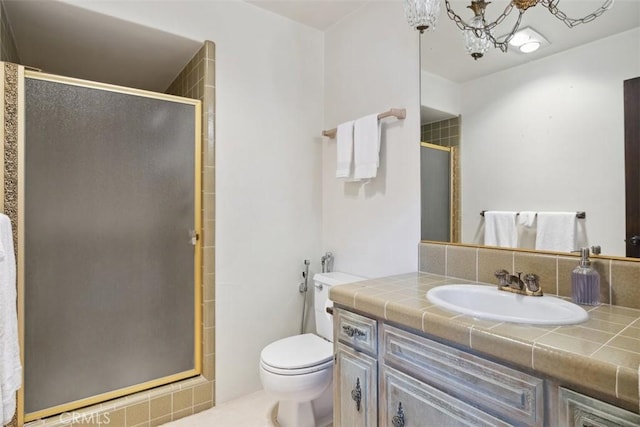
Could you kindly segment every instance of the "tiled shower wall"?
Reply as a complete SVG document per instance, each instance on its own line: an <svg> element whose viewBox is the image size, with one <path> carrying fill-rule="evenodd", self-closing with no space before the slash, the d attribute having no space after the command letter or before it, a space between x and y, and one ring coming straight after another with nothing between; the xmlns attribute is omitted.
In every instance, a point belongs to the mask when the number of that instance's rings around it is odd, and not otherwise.
<svg viewBox="0 0 640 427"><path fill-rule="evenodd" d="M536 273L540 278L540 283L544 293L567 297L571 297L571 272L578 265L580 257L576 255L570 255L510 250L423 242L420 246L419 271L438 274L497 285L497 280L494 275L495 270L505 269L511 272ZM592 258L593 266L600 274L602 303L640 309L640 261L628 260L599 256Z"/></svg>
<svg viewBox="0 0 640 427"><path fill-rule="evenodd" d="M421 141L446 147L458 147L460 144L460 117L455 117L450 119L440 121L422 125L421 128Z"/></svg>
<svg viewBox="0 0 640 427"><path fill-rule="evenodd" d="M7 16L4 4L4 0L0 4L0 60L19 64L20 61L15 43L10 25Z"/></svg>
<svg viewBox="0 0 640 427"><path fill-rule="evenodd" d="M105 420L108 414L110 425L121 427L147 427L160 425L212 407L214 403L214 322L214 211L214 119L215 97L215 44L207 41L170 86L168 93L202 100L202 206L203 210L202 253L203 336L202 340L203 370L202 375L78 410L65 418L56 416L32 422L28 426L44 426L51 427L97 425L96 420ZM5 64L5 186L11 186L6 177L12 178L10 168L15 162L6 156L12 156L11 145L17 123L11 119L15 114L15 96L17 92L17 65ZM10 206L14 193L5 191L5 210ZM71 415L82 421L70 423ZM18 426L14 421L10 426Z"/></svg>
<svg viewBox="0 0 640 427"><path fill-rule="evenodd" d="M203 46L190 61L170 85L165 93L202 100L202 181L203 233L202 237L203 261L202 271L203 283L202 293L203 300L203 375L211 384L213 394L215 343L214 327L215 307L214 289L215 267L215 158L214 154L215 94L215 43L206 40Z"/></svg>

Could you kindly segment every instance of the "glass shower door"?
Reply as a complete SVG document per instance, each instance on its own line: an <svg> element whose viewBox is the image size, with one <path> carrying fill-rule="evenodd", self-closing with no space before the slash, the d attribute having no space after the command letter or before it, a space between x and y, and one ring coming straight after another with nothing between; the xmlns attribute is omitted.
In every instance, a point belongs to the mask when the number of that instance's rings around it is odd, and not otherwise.
<svg viewBox="0 0 640 427"><path fill-rule="evenodd" d="M421 240L449 242L452 240L452 148L422 142L420 147L421 165Z"/></svg>
<svg viewBox="0 0 640 427"><path fill-rule="evenodd" d="M23 166L24 194L24 298L25 414L28 421L199 374L198 259L199 242L191 236L200 229L199 101L29 72L25 81Z"/></svg>

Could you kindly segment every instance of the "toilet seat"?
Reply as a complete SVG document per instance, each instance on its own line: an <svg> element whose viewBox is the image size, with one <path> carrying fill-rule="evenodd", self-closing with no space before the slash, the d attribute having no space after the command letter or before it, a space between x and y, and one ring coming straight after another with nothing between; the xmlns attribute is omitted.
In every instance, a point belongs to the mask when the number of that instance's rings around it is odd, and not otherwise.
<svg viewBox="0 0 640 427"><path fill-rule="evenodd" d="M266 370L273 373L283 375L300 375L326 369L333 365L333 344L313 334L306 334L288 337L274 342L265 347L262 351L260 361L262 367Z"/></svg>
<svg viewBox="0 0 640 427"><path fill-rule="evenodd" d="M329 361L322 364L305 368L297 369L286 369L273 367L268 365L261 361L261 367L266 371L274 374L286 376L292 376L309 374L327 369L333 367L333 360L329 360Z"/></svg>

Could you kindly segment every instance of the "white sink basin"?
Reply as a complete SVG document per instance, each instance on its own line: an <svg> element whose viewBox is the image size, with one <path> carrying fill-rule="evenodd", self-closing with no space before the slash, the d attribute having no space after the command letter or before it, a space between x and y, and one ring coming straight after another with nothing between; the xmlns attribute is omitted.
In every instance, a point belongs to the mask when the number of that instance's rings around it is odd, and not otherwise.
<svg viewBox="0 0 640 427"><path fill-rule="evenodd" d="M427 291L427 299L438 306L452 311L482 319L536 325L565 325L581 323L589 318L588 313L580 306L558 298L546 295L541 297L527 296L498 290L496 286L454 284L440 286Z"/></svg>

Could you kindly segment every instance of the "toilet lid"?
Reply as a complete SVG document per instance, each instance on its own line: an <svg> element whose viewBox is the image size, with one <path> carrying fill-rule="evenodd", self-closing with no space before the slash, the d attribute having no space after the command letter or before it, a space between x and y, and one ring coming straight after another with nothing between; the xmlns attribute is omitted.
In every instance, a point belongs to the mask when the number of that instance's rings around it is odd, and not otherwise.
<svg viewBox="0 0 640 427"><path fill-rule="evenodd" d="M288 337L274 342L265 347L261 353L261 361L265 364L272 367L283 369L301 369L319 365L331 360L333 356L333 344L313 334L306 334Z"/></svg>

